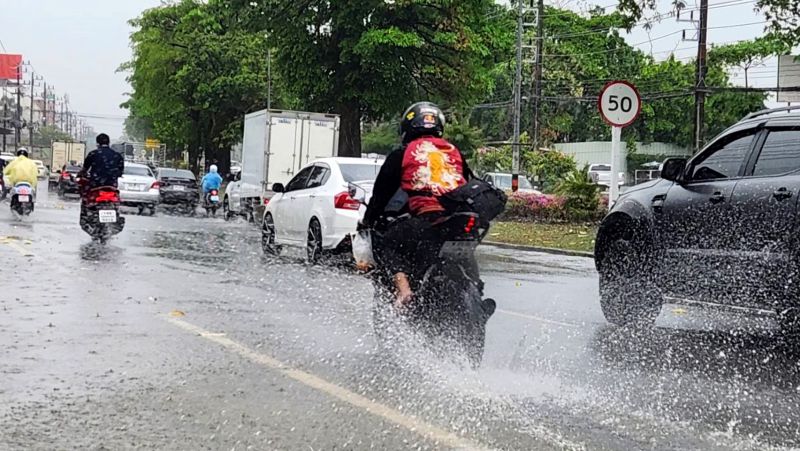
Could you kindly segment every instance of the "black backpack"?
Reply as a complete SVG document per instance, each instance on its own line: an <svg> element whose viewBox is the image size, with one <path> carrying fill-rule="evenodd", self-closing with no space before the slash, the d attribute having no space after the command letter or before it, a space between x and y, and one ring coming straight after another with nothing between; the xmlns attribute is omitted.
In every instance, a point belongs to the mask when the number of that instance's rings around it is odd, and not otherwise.
<svg viewBox="0 0 800 451"><path fill-rule="evenodd" d="M449 213L470 212L478 214L483 221L489 222L504 212L507 200L507 196L504 191L496 188L484 181L479 179L474 178L466 184L438 198L440 203Z"/></svg>

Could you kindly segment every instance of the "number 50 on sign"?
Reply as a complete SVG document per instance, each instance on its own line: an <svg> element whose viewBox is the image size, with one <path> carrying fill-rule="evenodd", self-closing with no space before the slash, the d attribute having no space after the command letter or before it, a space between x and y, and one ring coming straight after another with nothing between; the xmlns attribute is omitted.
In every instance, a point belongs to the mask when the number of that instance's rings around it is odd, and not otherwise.
<svg viewBox="0 0 800 451"><path fill-rule="evenodd" d="M614 127L625 127L633 123L637 118L641 109L641 99L638 92L634 86L628 82L624 81L615 81L607 84L600 93L599 106L600 112L605 122Z"/></svg>

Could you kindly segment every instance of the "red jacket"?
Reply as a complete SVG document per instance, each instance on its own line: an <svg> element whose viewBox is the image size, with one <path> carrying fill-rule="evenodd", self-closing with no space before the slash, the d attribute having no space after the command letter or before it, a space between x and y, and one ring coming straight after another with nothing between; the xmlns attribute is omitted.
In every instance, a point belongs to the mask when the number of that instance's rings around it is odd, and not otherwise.
<svg viewBox="0 0 800 451"><path fill-rule="evenodd" d="M444 139L431 137L424 137L411 142L406 147L402 163L401 188L409 194L409 208L413 215L442 211L444 210L437 198L466 184L463 158L459 150Z"/></svg>

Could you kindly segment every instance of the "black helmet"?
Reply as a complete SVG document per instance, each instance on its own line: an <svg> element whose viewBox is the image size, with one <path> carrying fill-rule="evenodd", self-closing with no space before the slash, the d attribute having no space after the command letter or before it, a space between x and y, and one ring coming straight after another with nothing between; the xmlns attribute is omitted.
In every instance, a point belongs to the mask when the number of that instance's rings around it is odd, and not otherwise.
<svg viewBox="0 0 800 451"><path fill-rule="evenodd" d="M28 151L26 148L22 147L18 149L16 155L19 156L23 156L27 157L29 156Z"/></svg>
<svg viewBox="0 0 800 451"><path fill-rule="evenodd" d="M400 133L404 143L408 143L422 136L429 136L442 137L444 133L445 122L445 118L444 114L438 106L429 102L420 102L413 105L406 110L401 120Z"/></svg>

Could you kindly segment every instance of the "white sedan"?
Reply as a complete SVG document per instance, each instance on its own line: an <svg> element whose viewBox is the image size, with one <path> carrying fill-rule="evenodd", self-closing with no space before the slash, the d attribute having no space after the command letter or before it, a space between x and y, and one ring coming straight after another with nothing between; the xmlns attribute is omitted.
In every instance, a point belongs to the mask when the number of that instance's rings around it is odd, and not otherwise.
<svg viewBox="0 0 800 451"><path fill-rule="evenodd" d="M287 185L275 184L272 189L276 193L266 207L262 223L262 246L265 253L277 255L283 245L306 247L308 261L313 262L318 260L324 252L335 251L345 252L350 250L350 235L354 233L365 208L358 200L352 198L348 191L348 184L353 183L365 189L369 198L383 160L335 157L322 159L312 162L295 175Z"/></svg>
<svg viewBox="0 0 800 451"><path fill-rule="evenodd" d="M152 170L146 165L125 162L123 176L118 179L118 185L120 193L121 205L136 207L141 215L145 208L149 209L151 215L155 214L156 208L160 200L160 185L153 174Z"/></svg>

